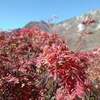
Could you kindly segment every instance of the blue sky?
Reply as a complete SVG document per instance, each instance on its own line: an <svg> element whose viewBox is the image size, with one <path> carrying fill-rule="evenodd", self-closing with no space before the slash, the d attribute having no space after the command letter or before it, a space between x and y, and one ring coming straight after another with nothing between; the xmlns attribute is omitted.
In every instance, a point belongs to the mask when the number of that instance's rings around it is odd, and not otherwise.
<svg viewBox="0 0 100 100"><path fill-rule="evenodd" d="M58 21L59 21L67 19L74 16L81 15L81 14L90 10L93 9L93 10L98 9L100 8L100 0L0 0L0 28L7 29L11 29L20 27L24 26L27 22L34 20L32 21L44 20L46 21L54 16L56 16L59 18L55 20Z"/></svg>

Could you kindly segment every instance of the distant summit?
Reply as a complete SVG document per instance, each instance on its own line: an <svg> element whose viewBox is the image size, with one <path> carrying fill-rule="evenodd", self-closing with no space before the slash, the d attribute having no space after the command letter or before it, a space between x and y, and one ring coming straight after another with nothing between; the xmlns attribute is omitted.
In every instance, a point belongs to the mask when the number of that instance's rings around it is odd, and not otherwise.
<svg viewBox="0 0 100 100"><path fill-rule="evenodd" d="M56 23L52 24L49 24L44 21L40 21L38 22L32 21L30 22L26 25L24 26L27 27L37 26L44 31L49 32L55 32L61 35L66 41L72 50L76 50L77 46L78 39L79 39L81 35L79 31L79 27L78 29L79 24L81 24L86 18L90 18L94 20L96 22L92 24L89 26L90 25L85 26L89 28L87 28L89 32L90 30L93 34L90 35L85 38L84 42L84 46L79 49L83 51L84 49L85 51L94 49L95 48L100 47L100 9L96 10L93 10L87 12L87 13L80 15L82 16L77 16L70 19L68 19L59 23L55 24Z"/></svg>
<svg viewBox="0 0 100 100"><path fill-rule="evenodd" d="M90 25L86 25L87 30L93 33L93 34L86 36L84 40L83 39L84 43L82 45L84 46L79 48L81 49L79 50L91 50L95 48L100 47L100 10L92 10L88 12L84 14L83 14L80 16L74 17L70 19L64 21L57 24L53 27L53 30L56 30L58 34L59 32L68 43L70 47L72 50L76 50L78 42L79 39L81 35L79 31L79 27L78 29L79 24L83 23L84 20L86 20L86 18L92 18L90 19L95 21L96 22Z"/></svg>
<svg viewBox="0 0 100 100"><path fill-rule="evenodd" d="M32 21L25 25L25 28L30 28L34 26L36 26L40 28L42 30L47 32L51 32L51 28L52 24L48 24L47 22L43 21Z"/></svg>

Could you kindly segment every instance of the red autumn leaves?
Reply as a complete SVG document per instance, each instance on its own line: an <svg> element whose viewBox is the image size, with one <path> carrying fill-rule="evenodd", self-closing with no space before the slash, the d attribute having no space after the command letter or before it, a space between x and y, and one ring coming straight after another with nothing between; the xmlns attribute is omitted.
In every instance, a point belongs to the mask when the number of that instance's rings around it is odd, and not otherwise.
<svg viewBox="0 0 100 100"><path fill-rule="evenodd" d="M82 98L85 94L86 89L89 88L86 82L88 80L87 76L86 71L88 65L89 57L86 53L75 53L69 50L69 49L65 42L57 35L44 32L35 27L29 29L27 28L16 31L8 32L10 33L1 34L0 39L0 99L5 100L50 100L54 98L54 99L59 100L73 100L77 97L78 97Z"/></svg>

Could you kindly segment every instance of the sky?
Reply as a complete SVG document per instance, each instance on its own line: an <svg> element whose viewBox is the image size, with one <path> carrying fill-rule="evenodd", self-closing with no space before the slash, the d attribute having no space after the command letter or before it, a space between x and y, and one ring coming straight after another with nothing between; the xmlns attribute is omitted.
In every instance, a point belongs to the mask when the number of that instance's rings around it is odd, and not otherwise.
<svg viewBox="0 0 100 100"><path fill-rule="evenodd" d="M42 20L47 21L51 19L53 19L54 22L57 22L65 20L70 18L74 16L78 16L90 10L100 9L100 0L0 0L0 29L4 29L7 30L22 27L26 24L31 21L38 21ZM56 16L56 18L53 17Z"/></svg>

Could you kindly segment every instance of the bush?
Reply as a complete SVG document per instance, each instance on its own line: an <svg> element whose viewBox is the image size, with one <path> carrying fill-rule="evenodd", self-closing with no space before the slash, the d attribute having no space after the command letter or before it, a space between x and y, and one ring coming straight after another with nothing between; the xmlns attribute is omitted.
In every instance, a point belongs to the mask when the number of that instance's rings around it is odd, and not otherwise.
<svg viewBox="0 0 100 100"><path fill-rule="evenodd" d="M88 77L88 76L91 77L91 72L87 77L87 71L89 71L88 67L92 64L90 61L91 55L94 55L94 53L84 53L80 52L76 53L71 51L70 50L67 45L62 38L55 34L52 34L44 32L37 28L32 27L34 28L24 28L17 31L13 31L8 33L4 31L3 35L1 31L0 35L0 99L3 100L79 100L76 98L84 98L86 90L90 91L92 84L86 81L90 81Z"/></svg>

